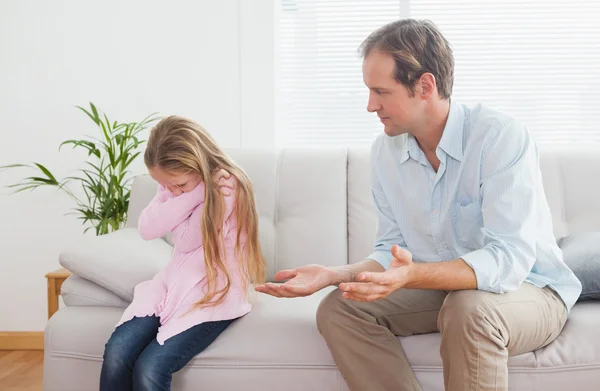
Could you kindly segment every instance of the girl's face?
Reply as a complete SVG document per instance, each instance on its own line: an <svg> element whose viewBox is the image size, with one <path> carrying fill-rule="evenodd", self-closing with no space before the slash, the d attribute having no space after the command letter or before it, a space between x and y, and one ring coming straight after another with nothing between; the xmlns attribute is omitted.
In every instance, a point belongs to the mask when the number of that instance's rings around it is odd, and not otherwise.
<svg viewBox="0 0 600 391"><path fill-rule="evenodd" d="M158 168L149 169L150 176L163 186L175 196L177 196L185 192L189 192L199 185L201 181L201 175L195 172L178 172L168 171Z"/></svg>

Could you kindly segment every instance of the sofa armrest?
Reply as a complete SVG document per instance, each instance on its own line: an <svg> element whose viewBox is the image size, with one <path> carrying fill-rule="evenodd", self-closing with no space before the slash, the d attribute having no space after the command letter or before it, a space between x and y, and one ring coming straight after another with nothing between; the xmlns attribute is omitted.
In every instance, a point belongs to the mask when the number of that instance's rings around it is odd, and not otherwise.
<svg viewBox="0 0 600 391"><path fill-rule="evenodd" d="M132 301L134 288L139 283L153 278L170 260L173 248L162 239L144 241L135 228L124 228L106 235L84 237L72 244L59 255L59 263L73 273L106 289L128 302Z"/></svg>
<svg viewBox="0 0 600 391"><path fill-rule="evenodd" d="M126 308L130 303L112 292L94 283L72 273L64 282L61 287L61 296L66 306L82 306L111 307Z"/></svg>

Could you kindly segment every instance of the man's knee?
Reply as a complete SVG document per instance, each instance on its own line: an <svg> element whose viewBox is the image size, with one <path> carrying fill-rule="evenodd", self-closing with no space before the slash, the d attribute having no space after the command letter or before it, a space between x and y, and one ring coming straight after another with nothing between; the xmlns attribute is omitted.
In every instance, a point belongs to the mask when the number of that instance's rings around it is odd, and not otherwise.
<svg viewBox="0 0 600 391"><path fill-rule="evenodd" d="M438 318L438 327L443 336L445 331L462 332L472 332L477 329L485 326L484 320L493 321L496 317L497 308L489 304L493 293L476 290L462 290L452 292L447 296L440 310Z"/></svg>
<svg viewBox="0 0 600 391"><path fill-rule="evenodd" d="M317 328L322 335L332 328L332 325L336 325L339 324L339 318L344 316L348 311L351 306L350 300L345 298L342 296L343 292L339 289L335 289L328 294L320 303L317 310L316 317Z"/></svg>

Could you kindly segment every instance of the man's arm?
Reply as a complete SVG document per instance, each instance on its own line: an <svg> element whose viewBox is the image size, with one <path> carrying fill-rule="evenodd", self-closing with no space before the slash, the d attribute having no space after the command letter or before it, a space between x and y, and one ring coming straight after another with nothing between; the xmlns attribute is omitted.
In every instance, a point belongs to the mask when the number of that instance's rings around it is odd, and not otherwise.
<svg viewBox="0 0 600 391"><path fill-rule="evenodd" d="M363 272L380 272L384 270L382 266L377 262L373 260L365 260L355 264L336 267L328 267L317 264L311 264L294 269L284 270L278 272L273 278L278 281L288 280L282 284L268 283L256 286L254 290L277 297L282 297L289 298L307 296L312 294L330 285L338 285L352 281L356 281L356 276Z"/></svg>
<svg viewBox="0 0 600 391"><path fill-rule="evenodd" d="M460 290L477 289L477 280L473 269L462 259L444 262L426 263L414 263L411 272L411 276L404 287L414 289L421 289L444 290L451 291Z"/></svg>
<svg viewBox="0 0 600 391"><path fill-rule="evenodd" d="M413 263L412 254L407 250L395 245L391 251L394 259L389 269L384 272L361 272L356 277L356 282L341 283L339 287L344 293L345 298L366 302L383 298L396 290L404 288L442 290L464 290L477 288L477 282L474 270L461 259L446 262L428 263Z"/></svg>

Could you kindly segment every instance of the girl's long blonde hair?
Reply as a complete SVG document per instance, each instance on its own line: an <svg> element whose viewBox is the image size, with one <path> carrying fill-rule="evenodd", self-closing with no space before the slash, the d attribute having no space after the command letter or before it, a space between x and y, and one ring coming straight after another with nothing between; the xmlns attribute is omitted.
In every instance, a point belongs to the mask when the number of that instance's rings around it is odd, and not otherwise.
<svg viewBox="0 0 600 391"><path fill-rule="evenodd" d="M231 275L224 262L224 240L222 232L225 204L219 188L212 180L212 174L217 169L224 169L237 179L234 213L237 219L235 254L242 277L245 291L249 283L262 284L265 280L265 260L261 250L258 235L258 214L256 210L252 183L244 170L220 149L210 134L197 123L179 116L170 116L163 119L151 130L144 156L145 165L150 169L158 168L166 171L180 173L194 172L200 174L205 185L205 198L200 230L203 240L204 261L206 270L206 295L195 305L198 307L216 305L222 302L227 294L231 285ZM217 280L220 273L225 277L226 285L217 291ZM247 239L244 243L240 240L245 233Z"/></svg>

